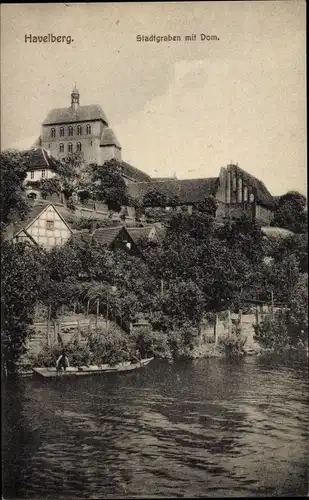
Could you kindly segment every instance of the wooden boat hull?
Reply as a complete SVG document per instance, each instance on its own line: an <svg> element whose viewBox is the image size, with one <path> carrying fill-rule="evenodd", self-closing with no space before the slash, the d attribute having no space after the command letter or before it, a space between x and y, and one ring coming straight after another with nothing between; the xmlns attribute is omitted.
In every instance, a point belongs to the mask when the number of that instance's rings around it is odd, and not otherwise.
<svg viewBox="0 0 309 500"><path fill-rule="evenodd" d="M54 378L68 376L81 376L98 374L127 372L147 366L154 358L143 359L137 363L126 362L113 366L107 365L88 367L85 366L81 367L72 367L68 368L64 371L59 371L54 367L48 368L44 368L36 367L32 369L34 373L44 378Z"/></svg>

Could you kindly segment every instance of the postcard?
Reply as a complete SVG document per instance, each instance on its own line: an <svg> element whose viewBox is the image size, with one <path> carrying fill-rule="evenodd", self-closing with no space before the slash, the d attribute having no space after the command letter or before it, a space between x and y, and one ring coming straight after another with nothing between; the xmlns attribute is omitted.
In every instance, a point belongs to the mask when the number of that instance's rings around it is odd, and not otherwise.
<svg viewBox="0 0 309 500"><path fill-rule="evenodd" d="M9 3L1 5L1 161L2 401L3 481L2 498L67 499L287 496L300 496L308 494L308 309L306 62L306 3L301 0L224 1L193 2Z"/></svg>

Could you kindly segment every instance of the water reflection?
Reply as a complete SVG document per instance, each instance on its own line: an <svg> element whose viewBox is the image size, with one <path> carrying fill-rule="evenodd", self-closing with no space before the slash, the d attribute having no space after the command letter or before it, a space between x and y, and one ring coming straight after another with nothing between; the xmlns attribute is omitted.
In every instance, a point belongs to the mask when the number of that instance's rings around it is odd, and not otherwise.
<svg viewBox="0 0 309 500"><path fill-rule="evenodd" d="M40 430L39 426L30 426L24 414L24 407L27 401L25 393L25 387L22 381L15 380L9 383L3 381L1 386L2 394L2 478L3 490L7 496L12 498L17 496L25 480L24 465L37 451L40 441Z"/></svg>
<svg viewBox="0 0 309 500"><path fill-rule="evenodd" d="M145 370L124 375L112 375L47 382L28 380L6 394L6 427L4 431L6 442L6 463L11 466L4 468L7 495L34 498L115 498L226 496L301 495L307 491L308 424L307 373L304 365L294 367L285 363L270 364L265 361L253 359L237 364L212 359L175 364L155 362Z"/></svg>

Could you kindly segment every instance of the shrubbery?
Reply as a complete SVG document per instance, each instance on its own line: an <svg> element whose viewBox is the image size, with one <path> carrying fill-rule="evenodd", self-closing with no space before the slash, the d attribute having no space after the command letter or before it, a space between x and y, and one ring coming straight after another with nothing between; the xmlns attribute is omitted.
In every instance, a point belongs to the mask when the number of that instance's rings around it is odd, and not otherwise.
<svg viewBox="0 0 309 500"><path fill-rule="evenodd" d="M278 350L285 349L291 347L303 347L308 345L308 298L307 275L303 275L299 279L292 291L290 303L288 308L277 310L274 314L268 313L260 324L255 327L255 339L263 348Z"/></svg>

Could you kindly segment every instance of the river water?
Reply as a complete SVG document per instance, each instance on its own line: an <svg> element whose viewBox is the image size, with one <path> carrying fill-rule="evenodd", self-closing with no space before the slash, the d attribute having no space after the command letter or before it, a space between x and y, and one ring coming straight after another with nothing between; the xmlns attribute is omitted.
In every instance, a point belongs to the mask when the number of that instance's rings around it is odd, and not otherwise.
<svg viewBox="0 0 309 500"><path fill-rule="evenodd" d="M308 493L308 430L309 426L308 397L308 374L306 364L301 361L290 363L272 359L249 358L240 363L216 359L208 359L171 364L155 360L144 369L126 374L115 374L48 381L31 379L24 379L13 386L8 384L3 389L3 464L4 498L59 499L151 498L157 497L302 496Z"/></svg>

